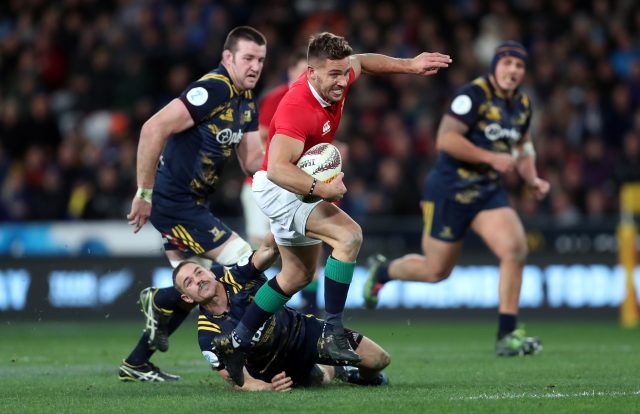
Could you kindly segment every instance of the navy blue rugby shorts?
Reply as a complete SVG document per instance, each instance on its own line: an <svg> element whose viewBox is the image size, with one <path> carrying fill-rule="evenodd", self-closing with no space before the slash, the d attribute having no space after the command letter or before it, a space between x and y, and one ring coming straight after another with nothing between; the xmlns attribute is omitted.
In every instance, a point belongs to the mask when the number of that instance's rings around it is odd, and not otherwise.
<svg viewBox="0 0 640 414"><path fill-rule="evenodd" d="M429 175L422 196L423 203L422 208L424 228L422 234L428 234L433 238L447 242L455 242L462 239L476 215L485 210L508 207L509 203L506 192L500 187L493 188L467 189L456 190L444 184L434 175Z"/></svg>
<svg viewBox="0 0 640 414"><path fill-rule="evenodd" d="M218 218L213 215L207 206L199 204L192 200L176 202L154 194L150 220L153 226L162 234L165 250L178 250L188 255L200 255L218 247L228 240L232 234L232 230Z"/></svg>

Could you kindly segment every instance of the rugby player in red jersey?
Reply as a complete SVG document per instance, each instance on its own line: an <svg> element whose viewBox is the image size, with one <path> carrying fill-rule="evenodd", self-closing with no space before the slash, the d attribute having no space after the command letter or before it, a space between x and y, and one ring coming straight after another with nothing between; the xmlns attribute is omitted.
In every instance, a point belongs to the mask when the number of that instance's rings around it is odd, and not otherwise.
<svg viewBox="0 0 640 414"><path fill-rule="evenodd" d="M344 38L327 32L311 36L307 55L308 70L291 87L280 103L270 126L267 150L261 169L254 176L253 191L256 202L271 221L271 227L282 258L282 269L279 274L261 287L241 320L231 334L214 339L214 344L235 384L242 385L245 353L255 332L297 292L310 283L315 273L323 241L333 249L325 267L325 300L326 322L317 345L320 355L341 364L357 364L361 359L350 345L343 327L342 316L357 257L362 241L362 230L356 222L332 202L340 200L347 190L343 182L343 172L329 183L320 182L297 167L296 162L305 151L318 143L331 143L339 125L346 95L350 86L362 73L381 74L402 73L429 76L448 66L451 61L449 56L438 53L422 53L412 59L400 59L378 54L352 54L352 49ZM312 197L321 199L315 202L302 202L297 195L305 196L307 201Z"/></svg>

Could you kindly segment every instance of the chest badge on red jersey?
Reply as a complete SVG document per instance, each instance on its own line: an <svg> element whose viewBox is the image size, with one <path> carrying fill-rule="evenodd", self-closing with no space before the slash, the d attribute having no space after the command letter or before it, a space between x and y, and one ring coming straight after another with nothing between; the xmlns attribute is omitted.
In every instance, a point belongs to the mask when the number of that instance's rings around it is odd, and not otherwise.
<svg viewBox="0 0 640 414"><path fill-rule="evenodd" d="M329 119L323 126L322 129L322 135L324 135L331 131L331 127Z"/></svg>

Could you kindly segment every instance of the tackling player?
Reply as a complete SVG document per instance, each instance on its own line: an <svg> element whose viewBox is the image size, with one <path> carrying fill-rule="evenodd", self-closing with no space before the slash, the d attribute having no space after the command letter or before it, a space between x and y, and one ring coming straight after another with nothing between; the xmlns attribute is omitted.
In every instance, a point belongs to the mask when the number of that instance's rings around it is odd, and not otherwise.
<svg viewBox="0 0 640 414"><path fill-rule="evenodd" d="M137 178L138 190L132 202L131 211L127 217L137 233L148 220L163 236L166 255L173 268L186 258L197 256L209 265L211 259L223 265L230 265L251 254L250 245L210 212L208 198L215 190L227 162L235 151L242 168L249 174L258 169L264 154L258 130L257 107L252 92L260 76L266 54L266 41L263 35L252 27L240 26L230 31L225 41L220 65L190 85L176 98L146 121L141 130L137 156ZM165 373L148 361L156 349L165 352L168 348L168 337L185 319L194 304L182 301L180 293L173 287L160 289L148 288L141 291L140 302L146 317L146 328L136 347L119 368L119 379L126 380L160 381L177 379L179 377Z"/></svg>
<svg viewBox="0 0 640 414"><path fill-rule="evenodd" d="M231 335L214 339L216 346L234 382L242 386L243 353L248 347L254 334L270 316L279 311L292 295L310 283L316 271L323 240L333 249L325 267L325 305L326 321L318 345L321 357L345 363L357 364L361 357L353 350L342 324L342 315L357 256L362 242L362 232L360 226L342 210L331 202L341 199L346 191L342 172L330 183L319 182L296 166L296 162L307 149L319 143L331 143L339 125L345 98L351 84L363 73L381 74L394 73L408 73L433 76L440 68L446 68L451 61L450 57L439 53L423 53L411 59L399 59L377 54L352 54L352 49L344 38L326 32L312 36L308 48L308 66L306 72L291 87L280 103L270 126L266 155L262 167L254 176L253 193L258 205L271 220L271 229L275 237L282 259L282 271L259 289L255 299ZM322 201L311 203L301 202L296 195L321 197Z"/></svg>
<svg viewBox="0 0 640 414"><path fill-rule="evenodd" d="M356 332L347 330L349 341L362 359L357 368L337 366L337 362L322 357L316 348L322 331L323 322L311 315L306 315L287 307L283 307L269 318L254 336L246 355L247 359L243 374L243 390L263 390L286 391L296 386L325 384L335 377L361 385L387 385L387 376L381 372L390 362L388 354L376 343ZM228 381L229 376L212 346L212 339L230 333L254 299L257 291L267 280L262 272L273 262L274 258L270 251L260 247L251 257L226 270L220 266L209 269L189 261L182 262L173 272L175 287L180 291L185 302L198 304L200 311L198 322L198 340L202 353L214 370L218 371Z"/></svg>
<svg viewBox="0 0 640 414"><path fill-rule="evenodd" d="M424 224L422 243L423 255L410 254L388 262L380 254L371 259L369 275L364 291L365 304L369 308L375 308L380 290L389 280L405 280L439 282L449 276L460 254L465 233L469 227L480 236L500 261L498 334L495 353L500 356L533 354L542 349L539 339L525 336L524 330L516 328L523 269L528 251L523 226L513 208L509 206L507 195L500 182L501 174L516 169L536 198L541 199L549 192L549 183L538 177L535 165L535 150L528 130L532 111L528 97L518 89L524 80L527 52L522 45L513 41L507 41L496 48L489 73L465 85L458 91L440 125L437 137L437 147L440 153L435 167L426 180L422 205Z"/></svg>

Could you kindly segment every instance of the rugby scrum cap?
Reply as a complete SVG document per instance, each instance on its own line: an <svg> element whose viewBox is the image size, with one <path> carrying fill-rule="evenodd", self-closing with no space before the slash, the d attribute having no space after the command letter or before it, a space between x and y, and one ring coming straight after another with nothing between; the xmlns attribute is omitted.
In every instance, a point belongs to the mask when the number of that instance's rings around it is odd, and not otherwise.
<svg viewBox="0 0 640 414"><path fill-rule="evenodd" d="M528 58L528 54L526 50L522 44L518 42L512 40L508 40L498 45L495 50L490 66L490 73L495 75L495 71L498 61L502 58L508 56L516 57L522 59L526 65Z"/></svg>

